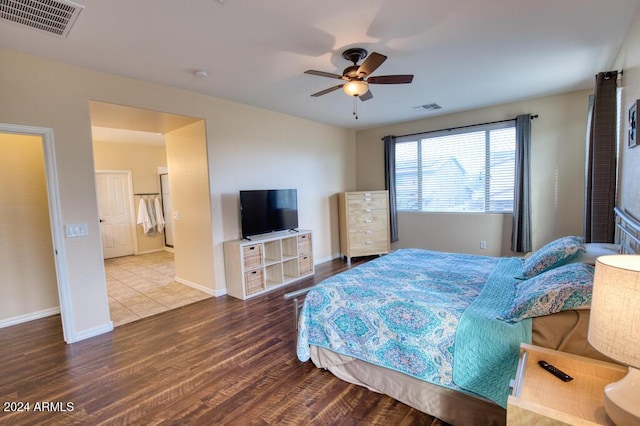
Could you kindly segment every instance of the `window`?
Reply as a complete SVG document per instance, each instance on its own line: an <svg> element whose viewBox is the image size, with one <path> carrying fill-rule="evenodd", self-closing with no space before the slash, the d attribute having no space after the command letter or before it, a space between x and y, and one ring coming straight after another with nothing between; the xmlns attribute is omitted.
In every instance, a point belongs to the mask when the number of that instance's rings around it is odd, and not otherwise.
<svg viewBox="0 0 640 426"><path fill-rule="evenodd" d="M450 212L512 212L513 208L515 158L515 121L494 124L409 136L399 137L396 142L396 189L397 207L399 211Z"/></svg>

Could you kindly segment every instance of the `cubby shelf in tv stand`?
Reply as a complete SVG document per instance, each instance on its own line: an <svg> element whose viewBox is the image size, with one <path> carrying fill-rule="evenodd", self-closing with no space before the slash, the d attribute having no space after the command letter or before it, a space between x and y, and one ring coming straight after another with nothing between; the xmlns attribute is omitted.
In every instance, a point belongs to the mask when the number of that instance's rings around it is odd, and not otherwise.
<svg viewBox="0 0 640 426"><path fill-rule="evenodd" d="M229 241L224 243L225 261L228 294L236 298L247 299L297 281L314 274L314 268L312 250L312 235L310 230L296 230L294 231L283 231L260 235L252 236L248 239ZM261 251L261 260L259 265L246 266L245 257L245 250L252 247ZM248 283L249 279L264 280L263 289L250 291ZM253 273L262 275L253 277Z"/></svg>

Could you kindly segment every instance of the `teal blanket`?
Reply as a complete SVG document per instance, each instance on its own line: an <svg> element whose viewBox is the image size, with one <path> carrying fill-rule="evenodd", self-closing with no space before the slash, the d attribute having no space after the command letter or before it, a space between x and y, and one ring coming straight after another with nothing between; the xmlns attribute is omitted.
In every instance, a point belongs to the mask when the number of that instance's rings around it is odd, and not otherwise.
<svg viewBox="0 0 640 426"><path fill-rule="evenodd" d="M514 277L520 274L522 266L521 260L514 258L501 258L498 267L494 270L480 294L470 305L461 316L456 333L453 381L462 388L492 400L506 408L510 379L515 377L519 355L519 347L521 342L531 343L531 319L512 324L495 319L511 306L515 289Z"/></svg>

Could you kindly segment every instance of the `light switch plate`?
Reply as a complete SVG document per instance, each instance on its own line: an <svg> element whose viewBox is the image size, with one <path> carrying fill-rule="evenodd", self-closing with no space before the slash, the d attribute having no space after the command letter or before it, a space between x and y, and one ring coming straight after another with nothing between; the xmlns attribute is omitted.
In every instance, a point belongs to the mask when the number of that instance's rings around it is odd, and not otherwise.
<svg viewBox="0 0 640 426"><path fill-rule="evenodd" d="M88 236L88 224L65 224L65 234L67 238L72 238L79 237Z"/></svg>

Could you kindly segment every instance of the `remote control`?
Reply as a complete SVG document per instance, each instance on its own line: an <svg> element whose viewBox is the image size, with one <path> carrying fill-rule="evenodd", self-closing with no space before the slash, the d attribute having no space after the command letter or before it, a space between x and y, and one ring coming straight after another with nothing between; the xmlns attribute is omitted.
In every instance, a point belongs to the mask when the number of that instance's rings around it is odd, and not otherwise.
<svg viewBox="0 0 640 426"><path fill-rule="evenodd" d="M560 379L566 382L573 380L573 377L572 377L548 363L545 361L541 360L537 362L542 368L554 375Z"/></svg>

